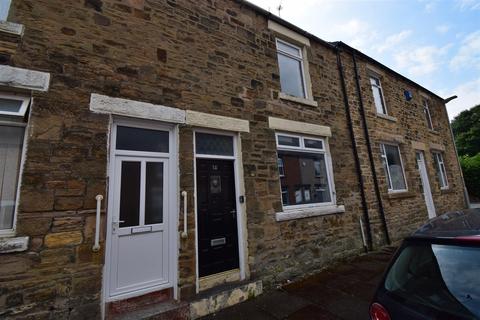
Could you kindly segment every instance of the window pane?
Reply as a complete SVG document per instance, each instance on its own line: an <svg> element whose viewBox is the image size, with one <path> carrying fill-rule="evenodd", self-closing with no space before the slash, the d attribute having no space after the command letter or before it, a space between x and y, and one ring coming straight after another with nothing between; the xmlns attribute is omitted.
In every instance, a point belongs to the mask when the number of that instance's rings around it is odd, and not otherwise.
<svg viewBox="0 0 480 320"><path fill-rule="evenodd" d="M15 209L16 194L21 157L24 133L24 128L20 127L0 126L0 229L11 229L13 226L13 221Z"/></svg>
<svg viewBox="0 0 480 320"><path fill-rule="evenodd" d="M0 98L0 113L3 112L7 112L18 113L20 110L23 103L23 101L22 100L8 99L4 98ZM2 0L0 0L1 3Z"/></svg>
<svg viewBox="0 0 480 320"><path fill-rule="evenodd" d="M284 168L283 159L279 158L277 158L277 163L279 174L279 176L284 176L285 174L285 172Z"/></svg>
<svg viewBox="0 0 480 320"><path fill-rule="evenodd" d="M305 139L304 138L304 143L306 148L323 149L323 142L321 140Z"/></svg>
<svg viewBox="0 0 480 320"><path fill-rule="evenodd" d="M147 129L130 127L118 126L117 129L117 134L116 149L123 150L158 152L169 153L169 131L162 131Z"/></svg>
<svg viewBox="0 0 480 320"><path fill-rule="evenodd" d="M278 135L278 145L285 146L301 147L300 146L300 140L298 137L294 137L288 136Z"/></svg>
<svg viewBox="0 0 480 320"><path fill-rule="evenodd" d="M427 125L429 129L433 129L433 126L430 112L429 108L428 103L427 101L424 101L424 111L427 123Z"/></svg>
<svg viewBox="0 0 480 320"><path fill-rule="evenodd" d="M388 166L390 174L391 184L391 189L396 190L401 190L406 189L405 180L404 178L402 165L401 163L399 151L397 146L385 145L384 144Z"/></svg>
<svg viewBox="0 0 480 320"><path fill-rule="evenodd" d="M145 224L154 224L163 222L163 192L164 170L163 163L159 162L146 162L146 178L145 201Z"/></svg>
<svg viewBox="0 0 480 320"><path fill-rule="evenodd" d="M11 1L12 0L0 0L0 21L3 21L7 19L10 5Z"/></svg>
<svg viewBox="0 0 480 320"><path fill-rule="evenodd" d="M379 87L373 86L372 85L372 90L375 104L377 112L379 113L386 114L386 111L384 107L381 89Z"/></svg>
<svg viewBox="0 0 480 320"><path fill-rule="evenodd" d="M282 197L282 201L284 205L295 205L313 203L323 203L332 201L330 192L325 159L325 154L314 154L299 152L295 152L279 151L279 156L283 161L285 169L285 176L281 177Z"/></svg>
<svg viewBox="0 0 480 320"><path fill-rule="evenodd" d="M141 169L141 162L123 161L121 168L120 213L120 223L120 227L126 227L139 225L140 189Z"/></svg>
<svg viewBox="0 0 480 320"><path fill-rule="evenodd" d="M439 181L440 187L443 188L447 187L448 185L446 174L445 165L444 167L443 159L442 155L439 153L434 153L435 165L436 171Z"/></svg>
<svg viewBox="0 0 480 320"><path fill-rule="evenodd" d="M299 49L293 46L287 44L283 42L278 41L277 44L277 49L292 55L296 56L300 58L301 57L301 53Z"/></svg>
<svg viewBox="0 0 480 320"><path fill-rule="evenodd" d="M305 92L303 83L303 79L301 65L301 61L291 58L279 53L278 57L280 76L281 88L282 92L293 96L305 98Z"/></svg>
<svg viewBox="0 0 480 320"><path fill-rule="evenodd" d="M195 145L196 145L196 154L234 156L233 145L233 136L218 135L214 134L202 133L198 132L196 135Z"/></svg>
<svg viewBox="0 0 480 320"><path fill-rule="evenodd" d="M372 77L370 78L370 82L372 85L379 86L380 84L380 83L379 79Z"/></svg>

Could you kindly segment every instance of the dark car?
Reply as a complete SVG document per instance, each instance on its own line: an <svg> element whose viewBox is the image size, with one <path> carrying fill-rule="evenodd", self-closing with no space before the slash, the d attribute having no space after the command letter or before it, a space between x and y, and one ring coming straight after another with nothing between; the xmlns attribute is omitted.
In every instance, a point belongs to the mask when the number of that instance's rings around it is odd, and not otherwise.
<svg viewBox="0 0 480 320"><path fill-rule="evenodd" d="M480 319L480 209L471 209L444 214L431 220L410 236L405 239L396 253L379 286L370 307L370 319L375 320L439 319Z"/></svg>

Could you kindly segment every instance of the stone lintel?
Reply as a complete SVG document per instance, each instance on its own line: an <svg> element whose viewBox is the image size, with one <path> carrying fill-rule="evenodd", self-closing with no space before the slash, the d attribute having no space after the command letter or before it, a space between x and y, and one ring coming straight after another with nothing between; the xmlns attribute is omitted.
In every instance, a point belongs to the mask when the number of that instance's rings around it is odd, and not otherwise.
<svg viewBox="0 0 480 320"><path fill-rule="evenodd" d="M269 117L269 127L275 130L286 131L294 133L298 133L314 135L318 136L331 137L332 135L330 127L307 123L305 122L295 121L278 118L273 117Z"/></svg>
<svg viewBox="0 0 480 320"><path fill-rule="evenodd" d="M15 36L22 37L24 33L24 26L21 24L14 23L6 21L0 21L0 33L6 33Z"/></svg>
<svg viewBox="0 0 480 320"><path fill-rule="evenodd" d="M235 118L194 111L188 110L186 112L186 124L194 126L232 131L239 132L249 132L249 121Z"/></svg>
<svg viewBox="0 0 480 320"><path fill-rule="evenodd" d="M416 150L420 150L425 151L428 149L427 144L422 142L416 141L412 141L411 144L412 144L412 148Z"/></svg>
<svg viewBox="0 0 480 320"><path fill-rule="evenodd" d="M430 143L429 145L431 150L445 151L445 149L446 149L444 145L436 143Z"/></svg>
<svg viewBox="0 0 480 320"><path fill-rule="evenodd" d="M6 65L0 65L0 86L11 87L29 90L40 91L44 92L48 91L50 79L50 74L45 72L36 71L27 69L18 68Z"/></svg>
<svg viewBox="0 0 480 320"><path fill-rule="evenodd" d="M185 123L185 111L180 109L168 107L166 106L131 100L106 96L98 94L92 94L90 102L90 110L97 113L112 114L152 120L157 120L172 123Z"/></svg>

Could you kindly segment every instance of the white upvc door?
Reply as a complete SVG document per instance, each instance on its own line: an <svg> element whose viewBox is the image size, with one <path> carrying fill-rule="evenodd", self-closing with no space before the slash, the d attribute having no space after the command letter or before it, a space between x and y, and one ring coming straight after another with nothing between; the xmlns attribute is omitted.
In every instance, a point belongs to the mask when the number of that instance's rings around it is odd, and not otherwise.
<svg viewBox="0 0 480 320"><path fill-rule="evenodd" d="M106 285L107 301L127 298L175 286L175 244L176 198L176 165L174 153L176 148L173 137L173 130L158 130L115 123L113 127L112 144L113 151L111 165L111 190L110 194L107 245L107 281Z"/></svg>
<svg viewBox="0 0 480 320"><path fill-rule="evenodd" d="M418 168L420 175L423 189L423 193L428 213L429 218L434 218L436 215L435 208L432 195L425 163L424 156L423 152L416 151L416 157Z"/></svg>

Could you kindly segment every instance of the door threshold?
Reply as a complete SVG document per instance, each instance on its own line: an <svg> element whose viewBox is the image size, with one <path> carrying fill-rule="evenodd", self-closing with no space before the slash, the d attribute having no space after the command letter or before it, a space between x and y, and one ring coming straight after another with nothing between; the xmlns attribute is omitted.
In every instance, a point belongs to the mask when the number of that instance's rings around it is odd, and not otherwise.
<svg viewBox="0 0 480 320"><path fill-rule="evenodd" d="M223 284L240 281L240 268L230 270L202 277L198 279L199 285L199 291L203 291Z"/></svg>

